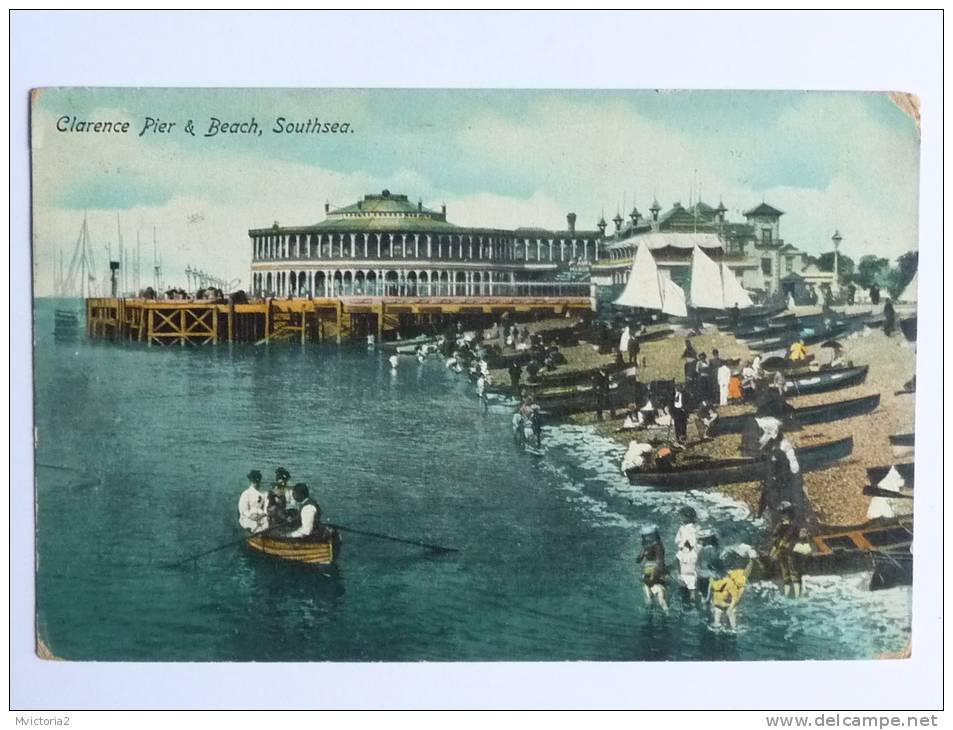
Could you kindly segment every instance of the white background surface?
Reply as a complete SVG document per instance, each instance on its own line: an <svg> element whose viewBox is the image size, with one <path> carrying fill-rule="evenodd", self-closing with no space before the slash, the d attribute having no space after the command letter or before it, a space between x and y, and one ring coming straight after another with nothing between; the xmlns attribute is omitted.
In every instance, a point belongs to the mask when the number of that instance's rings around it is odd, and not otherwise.
<svg viewBox="0 0 953 730"><path fill-rule="evenodd" d="M941 687L941 412L942 160L941 16L938 12L868 13L691 12L673 13L396 13L14 13L11 19L11 236L10 240L11 354L11 708L21 709L265 707L278 698L286 708L339 707L715 708L865 710L939 707ZM43 662L34 656L31 335L29 190L28 90L35 86L144 86L699 88L899 90L917 93L922 103L922 135L917 461L937 477L923 480L916 507L917 541L914 599L913 658L903 662L424 664L134 664Z"/></svg>

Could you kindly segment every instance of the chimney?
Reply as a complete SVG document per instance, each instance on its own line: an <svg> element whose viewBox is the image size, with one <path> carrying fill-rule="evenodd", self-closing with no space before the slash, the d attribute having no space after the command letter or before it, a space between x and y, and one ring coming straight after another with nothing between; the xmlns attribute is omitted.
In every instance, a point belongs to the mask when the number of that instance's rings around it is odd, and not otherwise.
<svg viewBox="0 0 953 730"><path fill-rule="evenodd" d="M330 207L328 202L325 202L324 207L325 213L327 214L329 213L329 209Z"/></svg>
<svg viewBox="0 0 953 730"><path fill-rule="evenodd" d="M444 202L441 207L442 213L445 217L446 213L446 205Z"/></svg>
<svg viewBox="0 0 953 730"><path fill-rule="evenodd" d="M568 229L569 233L574 234L575 232L576 215L573 211L567 214L567 219Z"/></svg>
<svg viewBox="0 0 953 730"><path fill-rule="evenodd" d="M418 202L417 206L418 212L422 212L422 200L418 200Z"/></svg>

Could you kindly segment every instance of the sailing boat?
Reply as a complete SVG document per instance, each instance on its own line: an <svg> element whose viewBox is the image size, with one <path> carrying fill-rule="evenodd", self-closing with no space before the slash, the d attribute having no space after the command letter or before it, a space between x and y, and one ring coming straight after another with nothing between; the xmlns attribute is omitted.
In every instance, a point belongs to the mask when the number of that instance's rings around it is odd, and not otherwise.
<svg viewBox="0 0 953 730"><path fill-rule="evenodd" d="M653 255L646 244L639 244L627 282L622 294L613 302L617 305L632 307L683 317L687 315L687 309L684 291L675 282L660 273Z"/></svg>

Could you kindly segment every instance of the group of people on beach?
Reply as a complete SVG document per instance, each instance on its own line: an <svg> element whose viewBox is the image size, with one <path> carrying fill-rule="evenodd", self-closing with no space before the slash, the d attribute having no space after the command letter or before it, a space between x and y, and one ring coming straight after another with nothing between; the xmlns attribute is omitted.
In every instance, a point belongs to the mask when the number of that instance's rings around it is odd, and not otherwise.
<svg viewBox="0 0 953 730"><path fill-rule="evenodd" d="M262 484L263 477L259 470L252 470L247 474L248 486L240 495L238 505L239 525L251 533L269 532L275 536L291 539L322 541L333 539L334 535L333 529L321 523L321 508L311 496L307 484L300 482L290 485L290 473L284 466L275 470L275 480L270 488L265 489Z"/></svg>

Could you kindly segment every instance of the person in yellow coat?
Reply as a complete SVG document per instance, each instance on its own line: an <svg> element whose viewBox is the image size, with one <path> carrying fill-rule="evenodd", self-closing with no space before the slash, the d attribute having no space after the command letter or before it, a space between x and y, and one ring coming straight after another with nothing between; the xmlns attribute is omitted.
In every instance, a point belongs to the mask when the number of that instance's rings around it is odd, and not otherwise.
<svg viewBox="0 0 953 730"><path fill-rule="evenodd" d="M807 348L802 338L790 345L789 358L792 362L799 362L805 360L808 356Z"/></svg>
<svg viewBox="0 0 953 730"><path fill-rule="evenodd" d="M754 564L753 559L749 559L745 568L730 570L725 577L709 582L708 596L713 612L713 628L720 628L723 616L726 616L730 627L734 631L737 627L737 607L741 599Z"/></svg>

